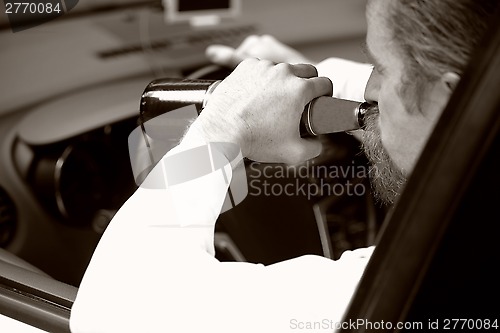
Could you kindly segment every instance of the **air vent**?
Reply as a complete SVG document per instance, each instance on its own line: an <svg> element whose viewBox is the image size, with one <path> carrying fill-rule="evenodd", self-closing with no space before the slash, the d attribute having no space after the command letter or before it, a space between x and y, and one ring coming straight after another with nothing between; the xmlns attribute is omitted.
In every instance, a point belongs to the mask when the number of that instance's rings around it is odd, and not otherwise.
<svg viewBox="0 0 500 333"><path fill-rule="evenodd" d="M5 190L0 186L0 247L4 247L8 245L12 239L13 239L17 223L17 213L16 208L13 201Z"/></svg>

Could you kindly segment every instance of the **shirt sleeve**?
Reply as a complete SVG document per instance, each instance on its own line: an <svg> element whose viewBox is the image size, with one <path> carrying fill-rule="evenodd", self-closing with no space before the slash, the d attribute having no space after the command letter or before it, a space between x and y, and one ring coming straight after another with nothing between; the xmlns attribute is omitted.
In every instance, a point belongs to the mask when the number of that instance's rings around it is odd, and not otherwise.
<svg viewBox="0 0 500 333"><path fill-rule="evenodd" d="M71 312L70 325L72 333L97 332L281 332L293 332L308 327L308 333L333 330L345 311L373 249L368 248L346 253L337 261L318 256L309 255L267 266L240 262L219 262L214 256L213 241L215 223L224 201L232 173L228 166L184 182L162 188L139 187L116 214L100 240L81 283ZM181 144L165 155L162 161L168 163L169 158L205 144L193 125ZM153 171L160 169L167 178L173 174L166 174L164 163L158 163Z"/></svg>
<svg viewBox="0 0 500 333"><path fill-rule="evenodd" d="M330 78L333 84L333 97L361 102L364 101L364 92L369 78L373 69L372 65L368 64L360 63L349 60L338 58L329 58L317 64L318 75Z"/></svg>

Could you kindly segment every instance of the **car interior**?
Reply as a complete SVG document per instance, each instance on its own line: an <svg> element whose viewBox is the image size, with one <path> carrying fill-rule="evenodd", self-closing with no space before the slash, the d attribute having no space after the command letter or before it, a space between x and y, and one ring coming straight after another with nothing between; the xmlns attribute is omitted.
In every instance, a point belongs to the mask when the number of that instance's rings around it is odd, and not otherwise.
<svg viewBox="0 0 500 333"><path fill-rule="evenodd" d="M181 9L170 1L88 0L76 5L70 12L52 21L18 32L12 32L8 20L0 21L0 40L6 47L0 54L0 68L4 78L0 85L0 314L47 332L69 332L69 317L79 284L95 247L114 214L137 187L132 173L127 142L129 134L138 126L140 95L151 80L167 77L195 79L223 79L231 69L214 66L207 61L203 51L208 45L217 43L236 46L248 35L268 33L317 61L332 56L365 62L360 46L365 37L364 1L318 1L314 7L298 0L243 0L235 10L231 1L206 17L172 12ZM346 250L372 245L377 246L346 314L346 319L365 318L372 321L422 321L451 317L492 318L500 312L497 304L499 275L494 268L499 258L495 246L499 227L494 209L499 197L494 191L499 184L498 143L500 99L496 93L500 84L498 16L456 89L398 203L392 209L379 204L369 191L361 196L336 195L296 196L249 196L240 204L219 216L215 236L216 256L220 261L245 261L270 264L305 254L314 254L336 259ZM366 166L368 162L354 137L344 132L320 136L326 150L314 160L315 165ZM320 180L308 175L297 179L276 176L265 178L273 185L296 181L308 185ZM369 185L366 178L347 175L320 181ZM247 160L247 178L258 179L269 165L251 166ZM293 28L297 22L311 27L307 30ZM285 18L279 22L274 19L278 14Z"/></svg>

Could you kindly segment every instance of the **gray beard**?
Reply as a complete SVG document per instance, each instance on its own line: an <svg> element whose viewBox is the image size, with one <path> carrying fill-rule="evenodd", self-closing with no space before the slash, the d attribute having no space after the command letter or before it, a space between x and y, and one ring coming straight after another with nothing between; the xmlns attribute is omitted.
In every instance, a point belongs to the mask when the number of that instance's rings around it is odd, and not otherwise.
<svg viewBox="0 0 500 333"><path fill-rule="evenodd" d="M393 162L384 148L382 143L380 131L377 125L378 113L378 106L373 106L367 113L365 117L365 128L363 133L362 144L363 149L367 157L371 163L369 170L369 176L373 194L376 200L390 205L394 204L402 191L407 179L403 173Z"/></svg>

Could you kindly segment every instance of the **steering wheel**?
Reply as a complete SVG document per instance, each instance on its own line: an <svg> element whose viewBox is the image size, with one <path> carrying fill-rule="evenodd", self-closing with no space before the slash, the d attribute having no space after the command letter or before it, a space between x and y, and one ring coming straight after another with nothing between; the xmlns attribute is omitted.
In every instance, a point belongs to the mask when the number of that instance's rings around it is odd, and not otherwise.
<svg viewBox="0 0 500 333"><path fill-rule="evenodd" d="M186 75L186 79L192 79L221 80L228 76L232 71L233 69L226 67L214 64L210 64L199 68Z"/></svg>

